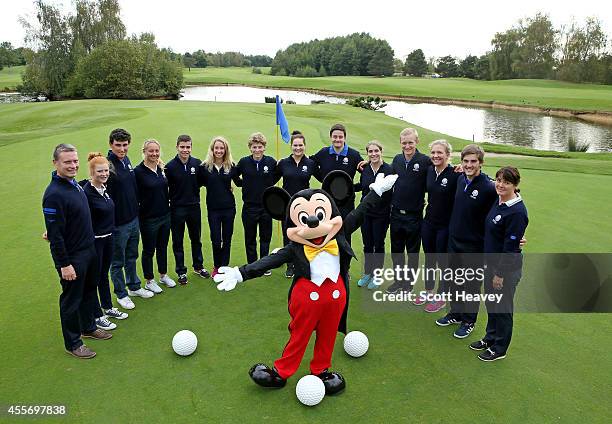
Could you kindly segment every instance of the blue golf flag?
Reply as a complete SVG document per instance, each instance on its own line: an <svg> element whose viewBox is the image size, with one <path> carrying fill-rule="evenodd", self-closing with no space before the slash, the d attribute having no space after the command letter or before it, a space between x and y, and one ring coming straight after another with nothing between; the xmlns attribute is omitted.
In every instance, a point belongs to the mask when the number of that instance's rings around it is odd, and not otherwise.
<svg viewBox="0 0 612 424"><path fill-rule="evenodd" d="M290 141L290 137L288 123L284 114L281 104L280 97L276 94L276 125L280 126L281 135L284 142L287 143Z"/></svg>

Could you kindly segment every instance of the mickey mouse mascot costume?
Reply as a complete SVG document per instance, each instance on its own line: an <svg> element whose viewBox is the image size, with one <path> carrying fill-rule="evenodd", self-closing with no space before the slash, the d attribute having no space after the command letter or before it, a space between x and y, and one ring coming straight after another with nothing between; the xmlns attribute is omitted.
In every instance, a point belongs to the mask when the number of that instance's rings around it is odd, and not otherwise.
<svg viewBox="0 0 612 424"><path fill-rule="evenodd" d="M341 374L329 371L337 330L345 333L349 291L348 280L350 261L355 255L345 237L358 229L368 208L375 207L384 192L391 190L398 175L380 176L370 186L371 190L358 207L342 219L337 205L349 200L353 193L353 181L344 171L334 171L325 178L321 189L307 189L297 192L291 199L287 192L277 187L268 188L264 194L263 203L268 213L276 220L286 219L289 243L278 251L255 262L239 267L221 267L214 279L218 284L217 289L227 291L234 289L238 283L261 276L268 270L279 267L288 262L294 262L295 274L289 293L288 308L291 319L289 326L290 336L281 356L271 368L263 364L255 364L248 373L256 384L265 387L280 388L285 386L287 379L297 371L312 333L316 331L316 341L310 367L311 373L322 379L328 396L337 393L345 388L345 381Z"/></svg>

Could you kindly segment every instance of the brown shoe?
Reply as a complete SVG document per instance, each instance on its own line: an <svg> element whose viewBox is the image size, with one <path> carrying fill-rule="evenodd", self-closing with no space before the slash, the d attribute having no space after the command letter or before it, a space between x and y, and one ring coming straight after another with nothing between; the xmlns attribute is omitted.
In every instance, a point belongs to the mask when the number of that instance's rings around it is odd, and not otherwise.
<svg viewBox="0 0 612 424"><path fill-rule="evenodd" d="M82 345L77 348L71 351L70 350L66 350L66 354L67 353L77 358L82 359L88 359L92 358L96 356L96 352L90 350L87 346L83 345Z"/></svg>
<svg viewBox="0 0 612 424"><path fill-rule="evenodd" d="M98 328L92 332L88 333L84 333L83 332L82 337L86 338L90 338L100 340L104 340L112 338L112 334L104 330Z"/></svg>

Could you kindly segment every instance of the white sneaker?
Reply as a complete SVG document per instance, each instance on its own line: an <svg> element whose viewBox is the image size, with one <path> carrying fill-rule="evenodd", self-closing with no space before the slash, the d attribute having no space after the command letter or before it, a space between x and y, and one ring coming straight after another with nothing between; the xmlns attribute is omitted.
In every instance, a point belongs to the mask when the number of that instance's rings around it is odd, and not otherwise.
<svg viewBox="0 0 612 424"><path fill-rule="evenodd" d="M145 298L150 298L154 296L154 292L152 291L146 290L143 288L139 288L138 290L134 291L128 289L128 295L131 296L135 296Z"/></svg>
<svg viewBox="0 0 612 424"><path fill-rule="evenodd" d="M118 298L117 301L122 308L130 310L135 308L135 304L132 301L129 296L126 296L122 298Z"/></svg>
<svg viewBox="0 0 612 424"><path fill-rule="evenodd" d="M163 290L159 286L155 280L149 280L145 285L145 289L150 291L156 294L163 292Z"/></svg>
<svg viewBox="0 0 612 424"><path fill-rule="evenodd" d="M114 323L110 322L106 316L102 316L102 317L96 319L95 321L96 325L98 328L106 331L115 329L118 326Z"/></svg>
<svg viewBox="0 0 612 424"><path fill-rule="evenodd" d="M176 282L174 281L167 275L167 274L160 278L160 283L161 283L165 284L168 288L172 288L176 286Z"/></svg>
<svg viewBox="0 0 612 424"><path fill-rule="evenodd" d="M116 308L112 308L104 311L107 317L109 318L113 318L121 320L128 318L128 314L124 312L120 311Z"/></svg>

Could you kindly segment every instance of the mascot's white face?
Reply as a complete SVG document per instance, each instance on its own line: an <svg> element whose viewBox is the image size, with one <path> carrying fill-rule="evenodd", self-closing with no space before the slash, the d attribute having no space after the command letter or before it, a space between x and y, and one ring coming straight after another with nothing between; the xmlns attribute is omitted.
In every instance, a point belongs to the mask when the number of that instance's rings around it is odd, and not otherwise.
<svg viewBox="0 0 612 424"><path fill-rule="evenodd" d="M288 211L290 219L296 227L287 228L287 237L294 242L318 248L323 246L334 238L343 225L343 221L341 215L333 216L333 210L330 198L323 193L318 192L313 194L308 200L303 197L297 197L291 203Z"/></svg>

